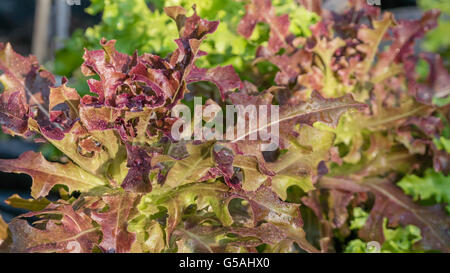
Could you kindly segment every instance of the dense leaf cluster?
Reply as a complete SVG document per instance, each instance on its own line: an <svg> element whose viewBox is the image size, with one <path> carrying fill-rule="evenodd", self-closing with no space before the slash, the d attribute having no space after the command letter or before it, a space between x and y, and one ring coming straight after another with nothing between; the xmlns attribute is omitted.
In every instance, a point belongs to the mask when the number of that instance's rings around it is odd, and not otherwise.
<svg viewBox="0 0 450 273"><path fill-rule="evenodd" d="M0 121L4 132L51 143L67 156L67 162L50 162L39 153L26 152L17 160L0 160L0 171L30 174L33 178L32 199L25 200L14 194L7 200L7 204L31 211L6 224L0 219L0 250L18 252L371 252L365 242L380 242L382 252L399 252L450 251L450 218L444 208L449 201L450 173L449 134L449 92L450 76L439 55L426 52L417 54L414 48L416 41L437 25L438 10L427 11L420 20L398 21L389 13L367 5L365 1L351 1L347 10L340 14L322 8L311 1L300 1L322 18L307 30L298 31L299 14L305 12L305 7L286 9L267 0L250 0L245 5L245 11L237 22L225 25L238 35L235 40L220 36L219 22L202 19L195 10L192 14L180 6L168 6L163 9L179 36L166 48L166 35L156 36L147 33L149 44L160 48L147 51L172 50L165 56L135 51L130 55L116 51L116 44L131 45L125 40L100 39L101 50L85 50L81 71L87 79L90 94L82 96L64 80L58 87L53 75L40 66L33 56L23 57L14 52L10 44L0 46L0 80L4 89L0 96ZM172 109L199 87L192 82L208 81L216 86L221 99L227 103L246 105L279 105L280 148L273 152L261 152L262 141L174 141L169 132L176 119L171 116ZM215 62L204 50L218 50L220 43L238 45L237 39L254 47L254 60L236 66L240 73L244 67L251 67L256 80L251 84L233 70L234 61L222 60ZM211 5L197 10L214 10L219 18L228 9L213 1ZM428 62L429 72L425 78L415 70L419 62ZM267 39L259 44L251 37L266 27ZM52 189L58 191L61 198L55 202L45 199ZM269 71L258 68L259 63L272 64L276 69ZM100 2L94 1L92 9L102 9ZM98 28L108 28L107 20ZM247 56L242 52L236 52L236 56Z"/></svg>

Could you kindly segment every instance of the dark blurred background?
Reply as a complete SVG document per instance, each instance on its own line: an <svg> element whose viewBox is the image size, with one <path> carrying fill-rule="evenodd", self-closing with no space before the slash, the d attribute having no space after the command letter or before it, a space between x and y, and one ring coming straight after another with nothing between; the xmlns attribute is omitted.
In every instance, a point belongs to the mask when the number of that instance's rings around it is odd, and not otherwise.
<svg viewBox="0 0 450 273"><path fill-rule="evenodd" d="M62 0L0 0L0 42L10 42L18 53L23 55L36 54L44 66L52 60L52 53L58 48L58 43L54 43L47 47L42 48L42 35L46 35L45 40L50 41L57 36L61 38L69 37L75 29L84 29L95 24L101 20L101 14L97 16L91 16L85 13L84 9L89 6L90 0L80 0L80 5L69 6ZM0 213L7 222L24 211L10 207L4 203L5 199L16 193L25 198L30 198L31 178L26 175L0 173ZM22 153L28 150L36 151L40 148L37 144L12 137L0 133L0 158L7 159L17 158ZM398 18L413 19L420 17L421 11L417 9L415 0L381 0L382 8L392 10ZM45 2L50 6L47 22L48 26L43 30L37 27L39 20L35 14L41 14L36 7ZM325 8L337 10L342 6L345 0L324 0ZM36 51L45 49L45 54Z"/></svg>

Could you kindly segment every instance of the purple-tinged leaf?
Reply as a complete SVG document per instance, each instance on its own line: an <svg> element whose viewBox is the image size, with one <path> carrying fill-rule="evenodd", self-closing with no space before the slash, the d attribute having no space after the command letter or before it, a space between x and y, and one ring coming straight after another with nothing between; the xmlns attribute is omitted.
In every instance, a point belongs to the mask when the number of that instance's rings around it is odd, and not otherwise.
<svg viewBox="0 0 450 273"><path fill-rule="evenodd" d="M28 116L36 118L40 126L47 127L56 127L50 120L50 116L48 107L49 99L50 86L54 86L55 80L52 74L45 70L41 69L35 56L24 57L14 52L10 44L5 45L0 42L0 70L2 73L0 80L4 88L3 92L0 96L0 123L11 132L22 135L27 131L26 124ZM54 129L59 131L59 128Z"/></svg>
<svg viewBox="0 0 450 273"><path fill-rule="evenodd" d="M254 192L237 191L229 193L231 198L242 198L248 201L252 209L254 226L262 221L270 223L274 225L291 239L297 243L300 247L309 252L318 252L306 239L303 229L303 221L300 214L299 204L286 203L280 200L277 195L268 188L262 185L258 190Z"/></svg>
<svg viewBox="0 0 450 273"><path fill-rule="evenodd" d="M121 185L126 191L137 192L143 193L150 192L152 188L149 178L151 168L151 156L144 148L134 145L126 144L128 157L127 160L127 166L129 169L127 175Z"/></svg>
<svg viewBox="0 0 450 273"><path fill-rule="evenodd" d="M414 77L414 75L409 77L409 85L410 91L416 98L420 102L427 104L431 104L433 101L433 99L444 98L450 95L450 74L444 66L442 58L438 54L426 53L419 54L424 60L428 62L430 70L428 77L425 83L418 83ZM411 75L412 71L406 75Z"/></svg>
<svg viewBox="0 0 450 273"><path fill-rule="evenodd" d="M317 92L313 92L310 99L297 105L290 105L282 106L280 112L280 128L282 133L290 134L294 125L300 123L307 124L312 126L315 122L321 122L330 126L336 127L339 121L341 115L350 109L357 109L361 110L367 107L367 105L358 102L354 100L352 95L350 94L337 98L333 98L327 99L323 97Z"/></svg>
<svg viewBox="0 0 450 273"><path fill-rule="evenodd" d="M232 66L230 65L228 66L220 67L216 67L211 69L199 68L195 66L192 69L186 79L186 83L190 84L189 83L201 81L208 81L214 83L218 88L220 92L222 100L225 100L226 92L233 90L237 88L241 88L242 86L239 76L235 72Z"/></svg>
<svg viewBox="0 0 450 273"><path fill-rule="evenodd" d="M341 228L346 222L348 218L348 209L347 207L354 197L352 192L348 192L337 190L330 190L329 193L328 203L329 207L328 214L328 219L330 219L333 228Z"/></svg>
<svg viewBox="0 0 450 273"><path fill-rule="evenodd" d="M23 135L27 131L28 127L28 107L24 99L23 95L19 91L7 93L5 92L0 95L0 123L3 127L3 130L8 133L15 134Z"/></svg>
<svg viewBox="0 0 450 273"><path fill-rule="evenodd" d="M79 109L80 97L75 89L71 88L66 85L66 79L60 87L53 87L50 89L49 102L50 116L50 120L52 123L56 123L60 125L66 134L72 127L79 117Z"/></svg>
<svg viewBox="0 0 450 273"><path fill-rule="evenodd" d="M130 252L132 246L136 238L135 234L128 232L127 228L128 226L128 222L134 215L135 207L141 196L131 193L124 192L126 193L102 196L102 200L108 208L104 213L102 210L92 212L92 219L97 222L100 226L103 234L101 243L99 245L105 252L124 253Z"/></svg>
<svg viewBox="0 0 450 273"><path fill-rule="evenodd" d="M289 30L289 15L285 14L277 16L270 0L253 0L248 4L246 6L246 13L240 22L237 29L238 33L247 38L251 36L258 22L264 22L269 24L271 30L268 45L268 50L273 54L277 53L281 48L292 49L292 45L290 43L293 37Z"/></svg>
<svg viewBox="0 0 450 273"><path fill-rule="evenodd" d="M376 77L386 73L389 68L391 63L395 61L399 62L414 53L414 43L423 36L425 32L433 28L437 25L437 19L440 14L440 12L436 10L431 10L426 12L425 12L421 19L417 20L409 20L400 21L393 29L393 42L389 49L379 54L378 58L379 60L373 69L373 75Z"/></svg>
<svg viewBox="0 0 450 273"><path fill-rule="evenodd" d="M100 107L82 106L80 109L80 119L81 121L88 131L92 131L112 129L115 121L120 116L120 112L113 108L104 106Z"/></svg>
<svg viewBox="0 0 450 273"><path fill-rule="evenodd" d="M90 253L96 245L100 238L99 230L92 223L92 219L82 211L74 211L70 205L63 205L59 206L53 205L42 211L24 214L19 218L14 219L9 225L12 236L12 243L10 247L10 252L36 252L79 253ZM21 218L35 217L34 216L40 217L39 225L43 226L43 230L29 225L27 221ZM59 220L50 218L53 215L58 215L62 218Z"/></svg>

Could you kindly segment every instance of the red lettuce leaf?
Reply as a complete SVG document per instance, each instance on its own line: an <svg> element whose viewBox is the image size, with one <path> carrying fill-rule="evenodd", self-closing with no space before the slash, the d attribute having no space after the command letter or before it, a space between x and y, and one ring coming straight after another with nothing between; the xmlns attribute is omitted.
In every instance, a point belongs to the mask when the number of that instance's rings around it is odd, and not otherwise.
<svg viewBox="0 0 450 273"><path fill-rule="evenodd" d="M100 239L100 234L97 229L93 224L91 218L82 211L76 211L69 205L64 205L60 206L52 205L43 211L29 213L22 215L21 218L14 219L9 225L9 229L12 235L12 241L10 248L10 252L56 252L65 253L69 252L78 253L82 252L86 253L91 252ZM39 224L45 228L42 229L31 226L23 218L35 217L34 216L40 217ZM51 215L56 215L62 218L58 220L52 219Z"/></svg>
<svg viewBox="0 0 450 273"><path fill-rule="evenodd" d="M137 202L140 200L140 196L132 193L123 193L119 194L108 195L101 197L101 199L107 207L106 211L101 210L93 211L90 217L101 226L102 234L102 240L99 246L104 252L125 253L130 252L132 246L136 239L135 234L128 232L128 222L135 214Z"/></svg>

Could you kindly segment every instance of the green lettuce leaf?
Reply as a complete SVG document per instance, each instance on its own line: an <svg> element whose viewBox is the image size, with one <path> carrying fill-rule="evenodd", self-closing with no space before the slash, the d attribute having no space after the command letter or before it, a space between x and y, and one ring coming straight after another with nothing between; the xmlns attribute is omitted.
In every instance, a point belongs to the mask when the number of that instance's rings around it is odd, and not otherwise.
<svg viewBox="0 0 450 273"><path fill-rule="evenodd" d="M447 204L446 208L448 213L450 213L450 176L445 176L444 174L436 172L432 169L427 169L422 177L415 175L408 175L401 179L397 184L407 194L413 197L414 201L420 201L431 200L435 203L442 203Z"/></svg>

